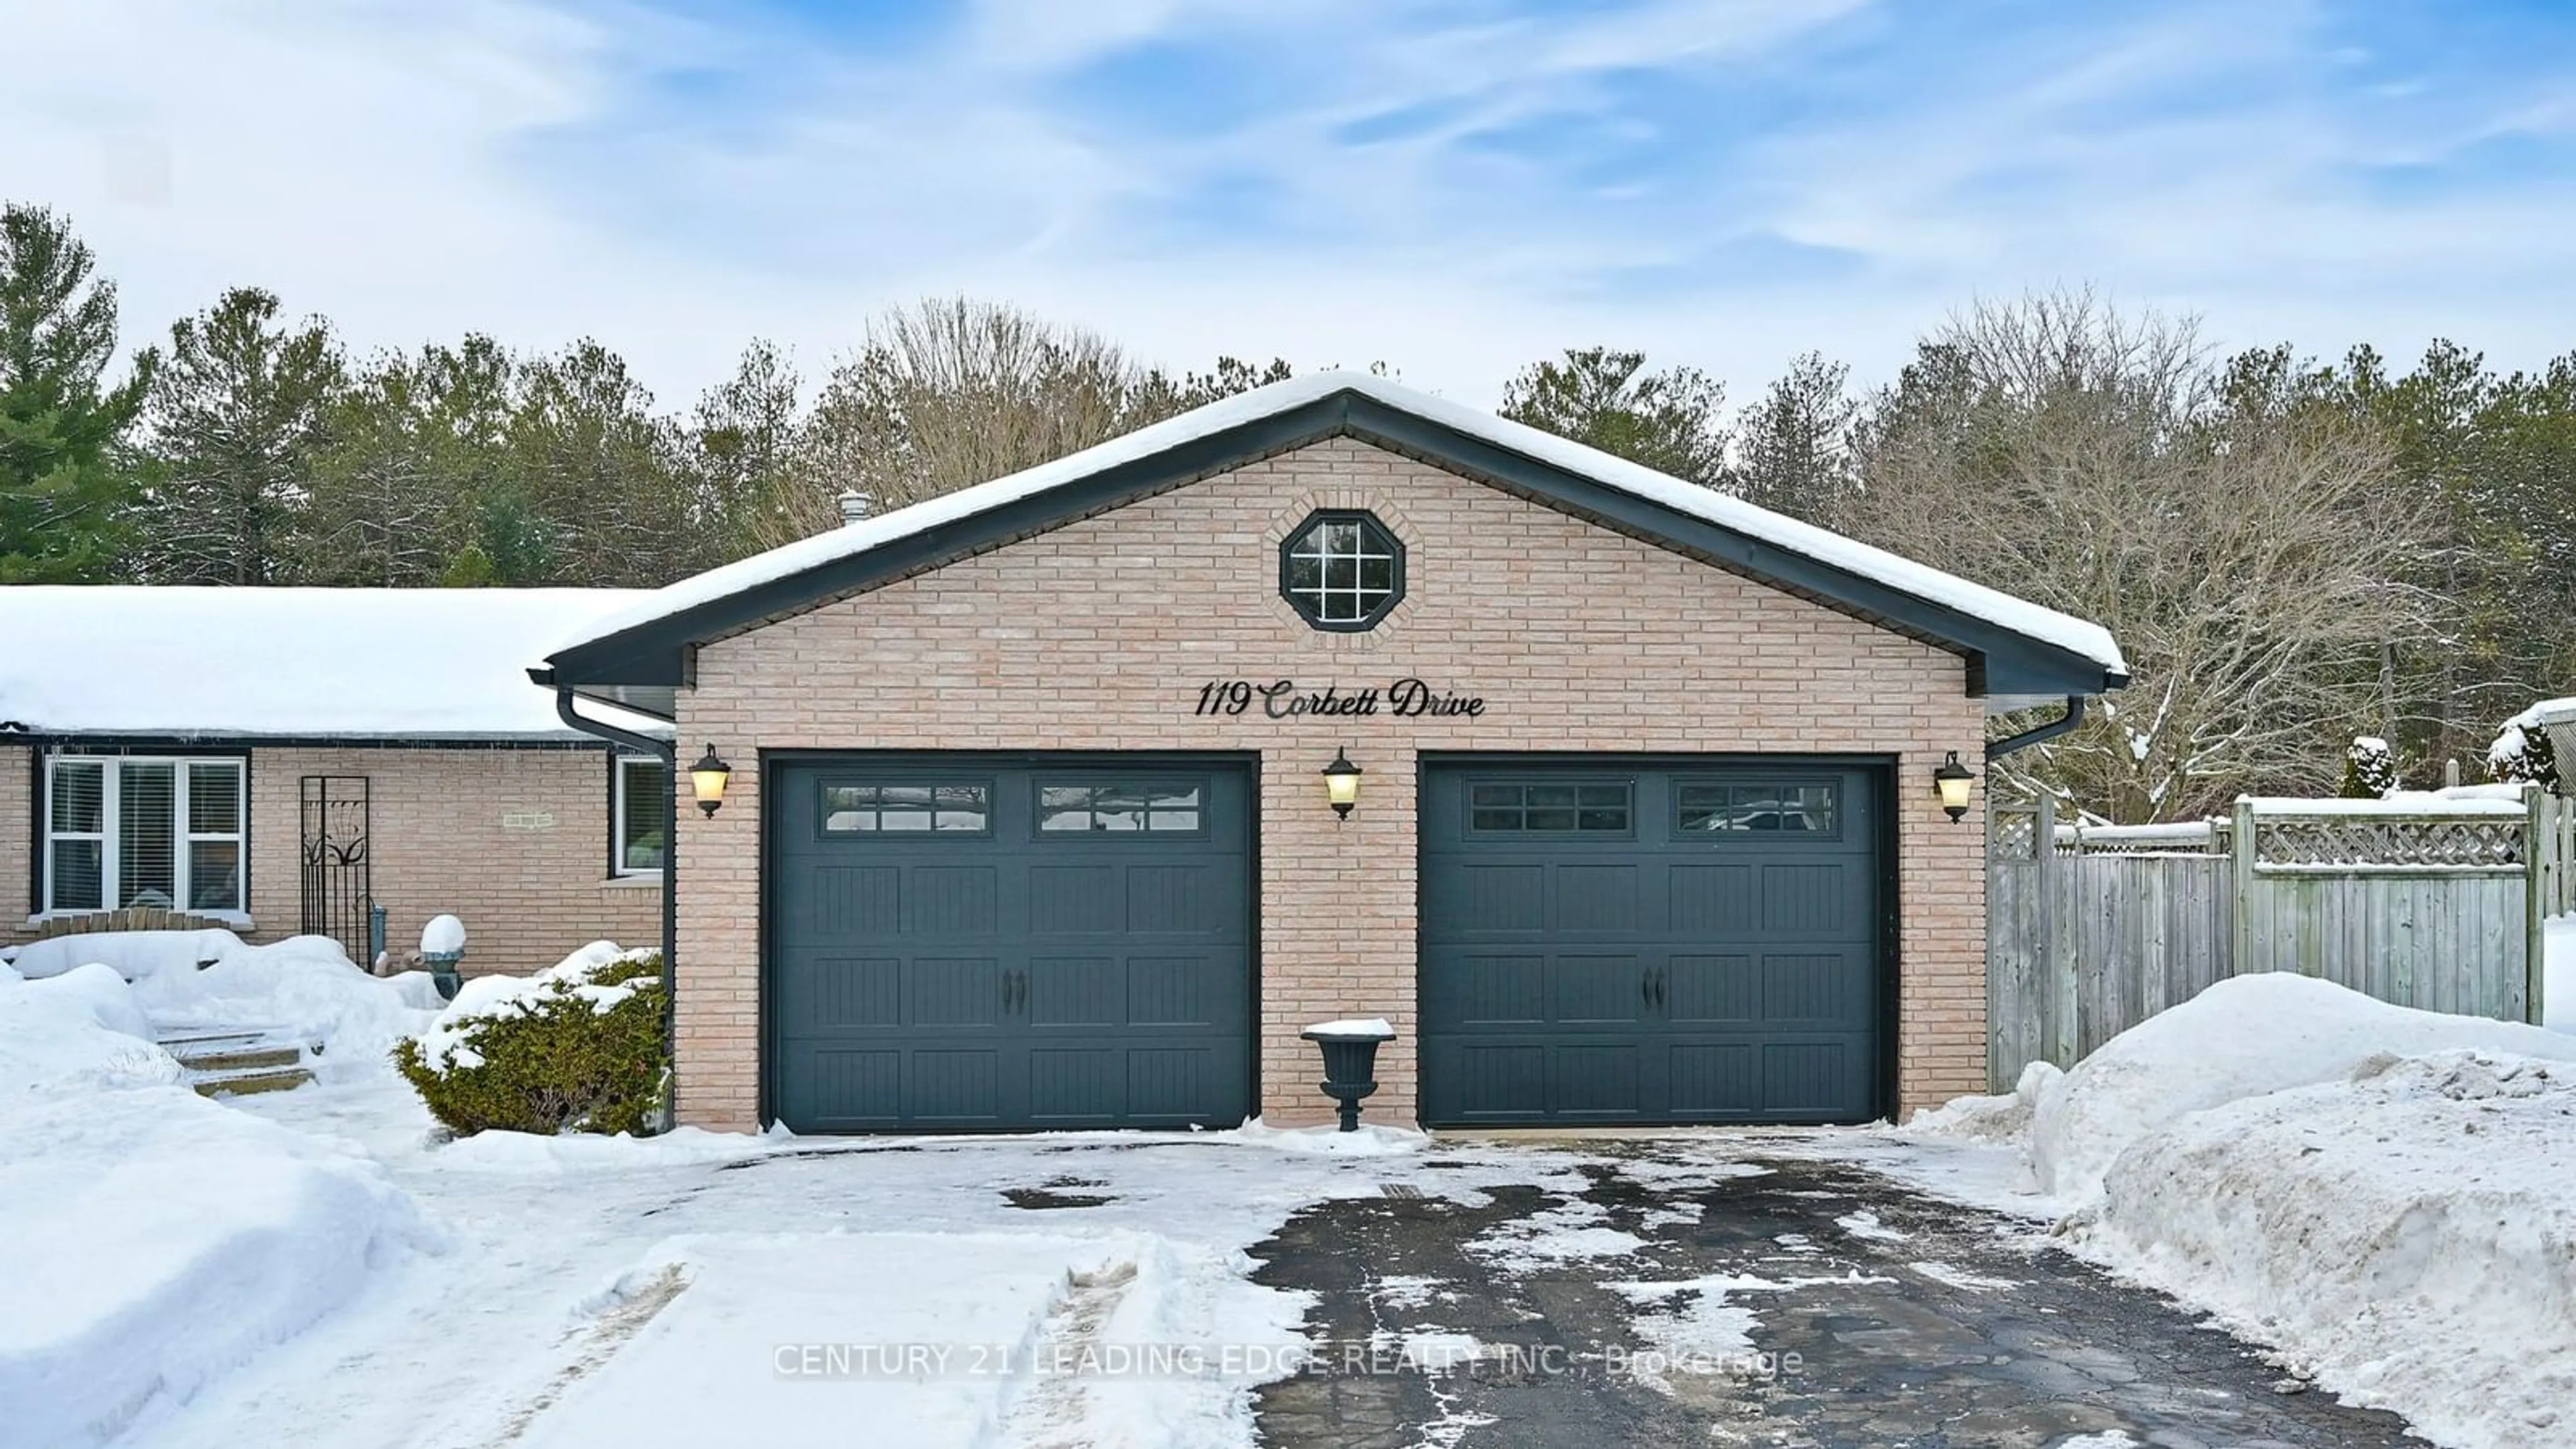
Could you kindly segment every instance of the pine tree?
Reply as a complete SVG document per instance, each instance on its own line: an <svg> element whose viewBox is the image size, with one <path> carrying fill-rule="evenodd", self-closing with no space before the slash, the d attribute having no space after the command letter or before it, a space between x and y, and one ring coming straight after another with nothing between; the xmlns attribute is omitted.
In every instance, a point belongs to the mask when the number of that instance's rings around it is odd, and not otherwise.
<svg viewBox="0 0 2576 1449"><path fill-rule="evenodd" d="M1774 382L1760 401L1748 409L1738 426L1731 489L1757 505L1826 527L1836 526L1852 486L1852 436L1860 405L1848 392L1848 367L1811 352L1794 359L1789 372Z"/></svg>
<svg viewBox="0 0 2576 1449"><path fill-rule="evenodd" d="M322 425L323 443L315 458L297 573L308 582L340 586L417 587L435 584L448 560L450 499L441 466L453 443L429 417L420 373L411 360L396 353L371 364L333 400Z"/></svg>
<svg viewBox="0 0 2576 1449"><path fill-rule="evenodd" d="M756 549L763 517L779 506L781 491L790 486L798 463L802 379L784 354L767 340L755 340L745 351L732 378L708 391L698 402L686 437L684 470L696 537L698 567L714 567Z"/></svg>
<svg viewBox="0 0 2576 1449"><path fill-rule="evenodd" d="M1714 487L1725 482L1726 433L1718 418L1724 397L1722 385L1686 366L1645 373L1643 353L1596 348L1567 350L1562 362L1542 361L1524 370L1506 385L1502 415L1634 461L1665 474Z"/></svg>
<svg viewBox="0 0 2576 1449"><path fill-rule="evenodd" d="M120 386L102 392L100 379L115 349L117 309L113 284L91 280L93 253L73 235L68 221L45 209L14 203L0 205L0 582L80 582L105 578L115 559L120 515L132 493L131 477L118 455L121 440L143 405L156 360L148 350L136 358L132 373Z"/></svg>
<svg viewBox="0 0 2576 1449"><path fill-rule="evenodd" d="M312 478L334 399L346 382L341 357L324 323L278 326L279 299L264 290L236 287L202 315L173 325L169 355L154 381L146 414L152 459L135 525L134 569L153 582L257 585L297 582Z"/></svg>

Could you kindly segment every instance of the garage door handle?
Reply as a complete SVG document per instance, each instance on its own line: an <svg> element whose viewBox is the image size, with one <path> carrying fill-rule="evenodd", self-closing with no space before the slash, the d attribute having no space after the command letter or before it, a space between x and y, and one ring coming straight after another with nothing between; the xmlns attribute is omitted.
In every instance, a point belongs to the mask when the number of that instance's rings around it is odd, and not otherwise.
<svg viewBox="0 0 2576 1449"><path fill-rule="evenodd" d="M1658 968L1653 973L1653 989L1654 1003L1659 1010L1664 1006L1666 999L1666 977L1664 969Z"/></svg>
<svg viewBox="0 0 2576 1449"><path fill-rule="evenodd" d="M1013 1007L1016 973L1005 971L1001 977L1002 1010L1007 1014Z"/></svg>
<svg viewBox="0 0 2576 1449"><path fill-rule="evenodd" d="M1654 1001L1653 972L1649 969L1641 974L1641 1001L1646 1007L1651 1007Z"/></svg>

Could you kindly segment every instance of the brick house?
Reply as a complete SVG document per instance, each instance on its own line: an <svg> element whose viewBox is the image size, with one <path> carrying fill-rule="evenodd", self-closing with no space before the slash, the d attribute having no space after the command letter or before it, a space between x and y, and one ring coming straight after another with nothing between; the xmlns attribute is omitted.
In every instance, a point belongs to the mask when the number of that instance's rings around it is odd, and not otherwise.
<svg viewBox="0 0 2576 1449"><path fill-rule="evenodd" d="M686 579L588 627L531 676L563 695L673 721L681 751L730 765L717 809L682 812L676 861L676 1113L689 1124L829 1131L1176 1125L1322 1117L1308 1022L1382 1015L1398 1032L1380 1059L1376 1118L1445 1126L1858 1121L1985 1087L1982 786L1945 805L1935 773L1980 756L1989 714L2094 695L2126 682L2121 653L2102 629L1533 430L1368 377L1326 373L1262 388L1062 460ZM1326 768L1358 767L1353 808L1331 808Z"/></svg>
<svg viewBox="0 0 2576 1449"><path fill-rule="evenodd" d="M468 973L532 970L595 938L649 945L662 939L661 843L668 779L660 757L623 752L565 724L523 673L527 657L641 594L607 590L351 590L14 586L0 592L0 945L69 931L151 925L223 925L255 941L306 933L335 936L353 959L368 959L370 903L386 907L388 946L406 952L431 914L455 913L468 925Z"/></svg>

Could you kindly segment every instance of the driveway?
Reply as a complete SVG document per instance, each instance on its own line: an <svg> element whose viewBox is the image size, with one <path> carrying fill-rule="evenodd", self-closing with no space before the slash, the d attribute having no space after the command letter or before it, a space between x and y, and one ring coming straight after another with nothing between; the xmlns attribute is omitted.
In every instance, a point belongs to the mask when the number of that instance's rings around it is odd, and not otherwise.
<svg viewBox="0 0 2576 1449"><path fill-rule="evenodd" d="M1335 1199L1303 1209L1255 1253L1261 1282L1320 1294L1309 1328L1323 1338L1319 1368L1260 1390L1257 1416L1264 1442L1288 1449L1581 1445L1976 1446L1981 1449L2123 1446L2393 1446L2407 1441L2398 1417L2340 1406L2158 1296L2123 1286L2050 1246L2036 1226L1932 1199L1856 1166L1753 1155L1712 1161L1706 1142L1589 1146L1535 1184L1457 1193L1393 1184L1384 1196ZM1490 1171L1493 1149L1476 1147L1425 1161L1423 1176Z"/></svg>

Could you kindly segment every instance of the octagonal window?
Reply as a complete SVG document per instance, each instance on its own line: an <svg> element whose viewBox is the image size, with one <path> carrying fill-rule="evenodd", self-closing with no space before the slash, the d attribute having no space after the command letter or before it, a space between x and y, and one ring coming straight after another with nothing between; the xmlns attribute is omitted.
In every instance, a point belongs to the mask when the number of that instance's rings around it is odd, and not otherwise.
<svg viewBox="0 0 2576 1449"><path fill-rule="evenodd" d="M1355 632L1372 628L1403 598L1405 583L1404 546L1384 524L1368 512L1331 510L1313 513L1288 537L1281 547L1281 594L1314 628Z"/></svg>

